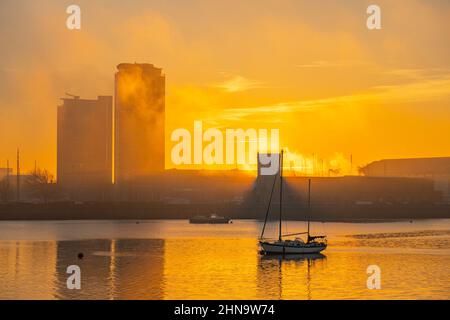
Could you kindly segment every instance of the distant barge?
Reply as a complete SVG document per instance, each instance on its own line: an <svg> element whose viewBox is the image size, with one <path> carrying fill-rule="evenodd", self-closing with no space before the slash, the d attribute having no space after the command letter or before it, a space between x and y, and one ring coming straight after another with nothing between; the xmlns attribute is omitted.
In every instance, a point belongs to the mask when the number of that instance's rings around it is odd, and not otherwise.
<svg viewBox="0 0 450 320"><path fill-rule="evenodd" d="M190 224L226 224L230 223L231 219L227 218L214 214L213 214L209 216L196 216L189 219Z"/></svg>

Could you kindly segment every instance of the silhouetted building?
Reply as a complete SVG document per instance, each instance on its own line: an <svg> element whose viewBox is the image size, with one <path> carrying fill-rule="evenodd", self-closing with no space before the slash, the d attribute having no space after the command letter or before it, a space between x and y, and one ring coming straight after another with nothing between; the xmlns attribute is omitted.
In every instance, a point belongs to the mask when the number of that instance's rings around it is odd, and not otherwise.
<svg viewBox="0 0 450 320"><path fill-rule="evenodd" d="M450 157L437 157L433 158L421 158L399 159L388 159L375 161L360 169L364 175L371 177L406 177L427 178L433 180L435 189L441 192L443 202L450 203Z"/></svg>
<svg viewBox="0 0 450 320"><path fill-rule="evenodd" d="M165 77L162 73L162 69L155 67L151 64L134 64L122 63L117 66L118 70L115 77L115 181L119 183L126 181L132 181L137 177L164 171L165 165L164 151L165 145L164 129L165 115Z"/></svg>
<svg viewBox="0 0 450 320"><path fill-rule="evenodd" d="M427 177L431 178L441 176L450 176L450 157L438 157L434 158L422 158L400 159L386 159L372 162L361 169L362 173L367 176L396 177Z"/></svg>
<svg viewBox="0 0 450 320"><path fill-rule="evenodd" d="M182 170L172 169L160 174L141 176L134 179L133 183L129 183L116 194L115 200L120 201L134 201L138 202L153 201L162 202L167 204L180 205L213 204L228 204L232 203L236 204L242 202L246 191L251 189L254 180L254 176L236 170L222 170L218 171L208 170L201 171L191 170Z"/></svg>
<svg viewBox="0 0 450 320"><path fill-rule="evenodd" d="M57 118L57 179L59 184L64 187L71 189L75 189L79 187L105 186L112 183L112 96L99 96L97 100L93 100L79 99L77 96L72 99L62 99L64 104L58 107Z"/></svg>
<svg viewBox="0 0 450 320"><path fill-rule="evenodd" d="M32 179L32 173L20 174L18 180L17 173L12 174L11 169L9 175L2 177L0 175L0 202L17 201L29 203L32 202L40 202L42 201L36 193L36 191L30 183ZM47 187L55 186L49 184ZM17 183L19 180L19 186ZM18 198L18 194L20 197Z"/></svg>
<svg viewBox="0 0 450 320"><path fill-rule="evenodd" d="M12 174L12 168L0 168L0 179L1 181L4 177L8 177L7 176Z"/></svg>

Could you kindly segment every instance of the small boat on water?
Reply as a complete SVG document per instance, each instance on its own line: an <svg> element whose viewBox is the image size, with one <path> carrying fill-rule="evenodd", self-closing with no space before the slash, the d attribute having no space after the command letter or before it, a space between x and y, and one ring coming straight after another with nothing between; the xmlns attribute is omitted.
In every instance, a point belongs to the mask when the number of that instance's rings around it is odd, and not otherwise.
<svg viewBox="0 0 450 320"><path fill-rule="evenodd" d="M196 216L189 219L190 224L226 224L230 223L231 219L217 215L218 214L212 214L209 216Z"/></svg>
<svg viewBox="0 0 450 320"><path fill-rule="evenodd" d="M282 206L283 184L283 149L280 154L279 164L280 168L280 174L274 176L274 180L262 231L259 243L261 247L261 254L311 254L319 253L327 248L327 240L325 235L312 236L310 233L310 219L311 197L311 178L308 182L308 208L307 231L282 235ZM263 238L271 203L276 180L279 175L280 179L280 197L279 220L279 235L277 240L270 240ZM306 241L298 237L293 240L289 239L283 239L283 237L289 237L298 236L300 235L306 235Z"/></svg>

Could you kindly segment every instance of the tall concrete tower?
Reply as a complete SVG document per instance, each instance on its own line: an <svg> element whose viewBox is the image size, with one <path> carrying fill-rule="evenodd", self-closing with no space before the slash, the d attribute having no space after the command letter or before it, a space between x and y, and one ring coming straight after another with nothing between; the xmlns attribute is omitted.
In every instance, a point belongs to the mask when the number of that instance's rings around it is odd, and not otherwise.
<svg viewBox="0 0 450 320"><path fill-rule="evenodd" d="M60 185L71 188L105 185L112 184L112 96L99 96L97 100L80 99L79 97L69 98L63 98L63 104L58 107L57 114L57 180Z"/></svg>
<svg viewBox="0 0 450 320"><path fill-rule="evenodd" d="M133 181L136 177L162 172L165 166L165 159L164 155L165 145L165 77L162 73L162 69L155 67L151 64L136 64L122 63L117 66L118 71L115 76L115 182L120 183L126 181Z"/></svg>

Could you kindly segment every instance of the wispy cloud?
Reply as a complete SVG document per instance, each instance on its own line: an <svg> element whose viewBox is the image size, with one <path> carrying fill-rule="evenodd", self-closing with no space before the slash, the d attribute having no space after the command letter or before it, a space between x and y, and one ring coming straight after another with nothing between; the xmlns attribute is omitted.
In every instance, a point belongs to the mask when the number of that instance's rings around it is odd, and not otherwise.
<svg viewBox="0 0 450 320"><path fill-rule="evenodd" d="M368 63L366 62L365 62L357 60L336 60L332 61L328 60L319 60L309 63L296 65L296 67L301 68L317 68L338 67L349 67L357 65L364 65Z"/></svg>
<svg viewBox="0 0 450 320"><path fill-rule="evenodd" d="M245 78L245 77L238 75L237 75L230 78L223 82L213 85L215 87L223 89L224 91L232 93L237 92L245 91L264 87L264 83L259 81L254 80Z"/></svg>
<svg viewBox="0 0 450 320"><path fill-rule="evenodd" d="M450 74L450 69L446 68L425 68L427 69L419 68L400 68L396 69L392 69L381 72L386 75L393 76L404 79L412 79L418 81L418 80L433 79L438 79Z"/></svg>
<svg viewBox="0 0 450 320"><path fill-rule="evenodd" d="M400 103L411 103L433 101L441 99L448 99L450 96L450 74L446 74L437 79L426 79L424 78L419 81L396 85L375 86L366 92L320 99L298 101L282 102L270 105L266 105L253 107L234 107L223 110L218 118L228 121L239 121L245 119L264 117L269 122L275 123L280 120L273 116L278 115L297 112L308 112L320 108L348 105L359 106L381 103L397 104Z"/></svg>

